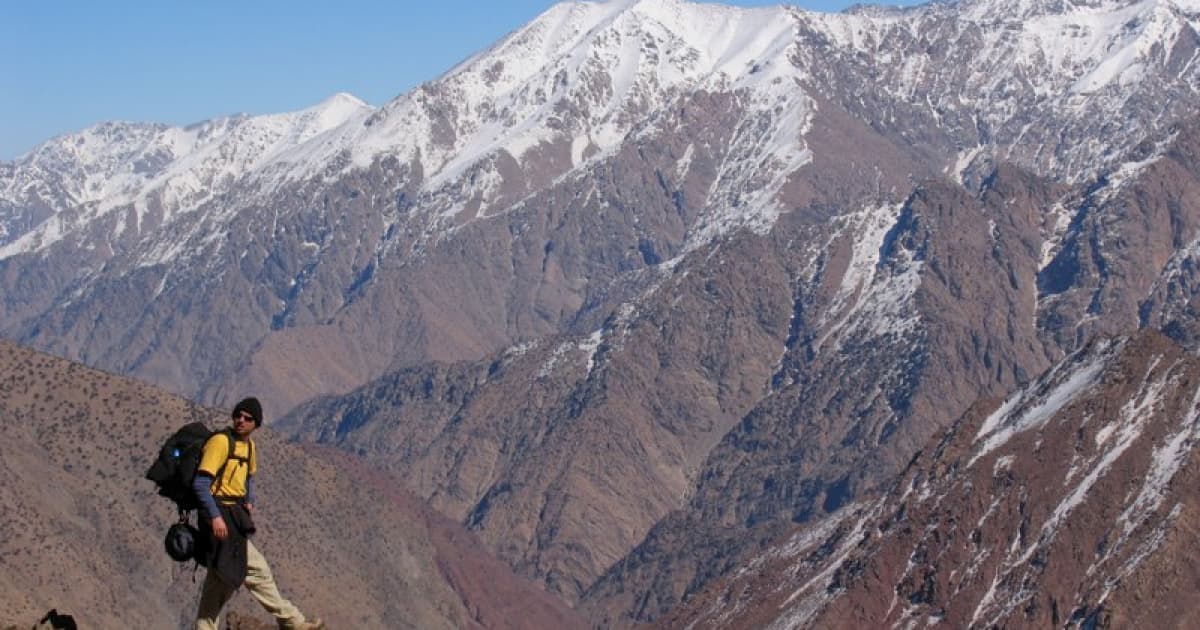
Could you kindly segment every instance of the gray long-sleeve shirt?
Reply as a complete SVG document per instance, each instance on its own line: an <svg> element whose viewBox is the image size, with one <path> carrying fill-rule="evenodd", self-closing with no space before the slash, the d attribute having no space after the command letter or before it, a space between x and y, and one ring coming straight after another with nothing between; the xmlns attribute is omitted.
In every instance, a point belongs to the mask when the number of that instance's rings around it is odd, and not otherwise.
<svg viewBox="0 0 1200 630"><path fill-rule="evenodd" d="M220 511L211 492L212 477L203 473L199 473L194 477L192 488L207 518L213 519L220 515ZM254 477L249 475L246 482L246 493L245 502L252 505L256 504Z"/></svg>

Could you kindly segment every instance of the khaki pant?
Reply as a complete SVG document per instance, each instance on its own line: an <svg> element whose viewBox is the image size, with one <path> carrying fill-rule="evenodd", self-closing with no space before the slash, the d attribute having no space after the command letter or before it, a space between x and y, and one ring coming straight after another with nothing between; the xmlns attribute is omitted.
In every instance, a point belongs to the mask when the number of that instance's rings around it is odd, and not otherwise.
<svg viewBox="0 0 1200 630"><path fill-rule="evenodd" d="M280 628L288 628L304 623L304 615L289 601L281 596L270 568L266 560L253 544L247 541L247 574L243 585L265 609L277 619ZM212 571L208 571L203 586L197 615L196 630L218 630L221 610L235 592Z"/></svg>

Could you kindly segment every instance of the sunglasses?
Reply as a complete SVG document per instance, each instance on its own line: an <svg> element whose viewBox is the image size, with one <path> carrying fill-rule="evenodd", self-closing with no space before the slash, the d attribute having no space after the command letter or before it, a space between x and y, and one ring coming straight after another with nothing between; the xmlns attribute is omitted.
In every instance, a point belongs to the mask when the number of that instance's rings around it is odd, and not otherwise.
<svg viewBox="0 0 1200 630"><path fill-rule="evenodd" d="M245 412L239 412L235 417L236 420L250 422L254 422L254 418L249 414Z"/></svg>

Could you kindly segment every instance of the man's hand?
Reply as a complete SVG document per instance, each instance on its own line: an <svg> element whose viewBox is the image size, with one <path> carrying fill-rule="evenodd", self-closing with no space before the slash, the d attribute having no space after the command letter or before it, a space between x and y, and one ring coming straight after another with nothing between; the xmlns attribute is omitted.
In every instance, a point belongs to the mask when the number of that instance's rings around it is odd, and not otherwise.
<svg viewBox="0 0 1200 630"><path fill-rule="evenodd" d="M222 516L218 516L212 519L212 531L215 538L219 541L224 541L228 535L228 530L225 522Z"/></svg>
<svg viewBox="0 0 1200 630"><path fill-rule="evenodd" d="M247 512L252 513L254 512L254 508L252 504L248 503L245 503L244 506Z"/></svg>

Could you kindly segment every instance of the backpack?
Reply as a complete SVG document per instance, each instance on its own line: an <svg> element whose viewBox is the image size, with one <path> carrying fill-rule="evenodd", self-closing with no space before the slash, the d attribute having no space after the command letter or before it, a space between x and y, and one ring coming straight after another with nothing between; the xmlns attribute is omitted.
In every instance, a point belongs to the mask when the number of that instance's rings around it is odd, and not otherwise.
<svg viewBox="0 0 1200 630"><path fill-rule="evenodd" d="M200 507L192 487L193 480L201 459L205 442L217 432L210 430L203 422L193 422L182 427L166 440L157 457L144 476L157 484L159 495L172 500L176 505L181 515ZM235 440L231 430L225 429L229 436L229 454L226 461L232 458ZM224 467L222 463L222 470L217 471L218 478Z"/></svg>

